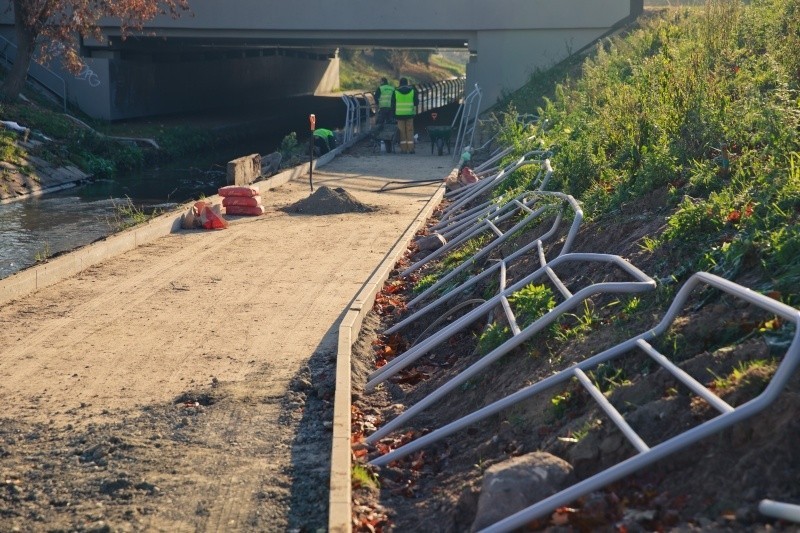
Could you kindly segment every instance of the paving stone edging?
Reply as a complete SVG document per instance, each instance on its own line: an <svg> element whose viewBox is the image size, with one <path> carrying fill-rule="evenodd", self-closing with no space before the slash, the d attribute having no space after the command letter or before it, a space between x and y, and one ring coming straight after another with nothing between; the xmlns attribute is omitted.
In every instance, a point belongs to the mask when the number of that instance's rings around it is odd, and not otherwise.
<svg viewBox="0 0 800 533"><path fill-rule="evenodd" d="M371 309L376 296L389 276L397 261L402 255L417 232L425 223L442 200L446 189L443 183L421 210L363 287L351 304L338 329L338 337L331 459L328 530L332 533L350 533L352 529L351 452L351 364L352 346L358 336L365 315Z"/></svg>

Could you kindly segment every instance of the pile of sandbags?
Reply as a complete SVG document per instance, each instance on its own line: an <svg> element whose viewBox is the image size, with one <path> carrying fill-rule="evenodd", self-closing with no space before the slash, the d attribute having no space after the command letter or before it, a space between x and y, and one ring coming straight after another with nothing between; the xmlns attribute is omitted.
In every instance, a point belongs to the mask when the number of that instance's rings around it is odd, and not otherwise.
<svg viewBox="0 0 800 533"><path fill-rule="evenodd" d="M224 229L228 227L227 221L222 217L219 205L214 205L205 201L199 201L194 203L192 207L182 216L182 227L185 229L194 229L198 228L211 229Z"/></svg>
<svg viewBox="0 0 800 533"><path fill-rule="evenodd" d="M261 202L261 198L259 188L253 185L245 186L240 186L232 185L219 188L218 194L223 197L222 205L225 207L227 215L249 216L257 216L264 213L264 208Z"/></svg>

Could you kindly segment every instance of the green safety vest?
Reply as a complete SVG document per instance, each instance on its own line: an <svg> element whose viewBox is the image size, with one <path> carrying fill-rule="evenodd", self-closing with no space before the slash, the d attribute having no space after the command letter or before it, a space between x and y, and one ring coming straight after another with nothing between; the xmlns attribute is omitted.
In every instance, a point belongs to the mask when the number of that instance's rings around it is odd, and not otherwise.
<svg viewBox="0 0 800 533"><path fill-rule="evenodd" d="M380 108L390 108L392 95L396 89L390 85L383 85L379 87L380 95L378 104Z"/></svg>
<svg viewBox="0 0 800 533"><path fill-rule="evenodd" d="M406 94L404 94L398 91L395 94L396 107L395 116L402 117L414 116L415 112L413 103L414 97L414 88Z"/></svg>
<svg viewBox="0 0 800 533"><path fill-rule="evenodd" d="M334 133L330 130L323 128L319 128L314 130L313 135L317 137L327 138L329 139L334 137Z"/></svg>

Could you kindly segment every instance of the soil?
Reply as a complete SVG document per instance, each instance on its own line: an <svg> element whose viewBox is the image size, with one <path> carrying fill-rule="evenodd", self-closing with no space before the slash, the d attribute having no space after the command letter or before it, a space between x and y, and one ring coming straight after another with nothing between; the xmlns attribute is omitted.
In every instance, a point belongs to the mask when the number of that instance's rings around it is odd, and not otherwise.
<svg viewBox="0 0 800 533"><path fill-rule="evenodd" d="M485 317L446 341L371 393L363 390L369 374L431 333L424 331L438 316L452 315L445 325L475 306L451 313L457 302L497 294L497 282L483 282L427 317L390 336L382 333L410 313L406 308L415 281L439 267L436 260L404 280L398 273L425 255L412 246L387 282L365 323L354 351L353 453L375 478L357 483L353 498L356 531L467 531L475 520L483 472L491 466L534 451L545 451L569 462L582 480L637 453L576 381L541 393L382 468L369 467L366 462L655 326L688 272L671 277L680 261L670 249L649 250L642 239L659 235L668 215L666 190L655 191L634 205L624 206L610 219L583 225L571 251L618 254L660 282L658 290L638 295L639 305L629 310L630 296L595 296L550 329L535 336L374 445L365 444L365 438L479 359L477 340L488 324ZM775 403L762 413L572 503L569 507L533 523L526 529L556 531L678 531L701 530L738 531L799 530L798 526L764 517L756 508L762 498L800 503L800 449L796 444L800 435L800 373L796 372ZM696 290L683 312L655 347L733 406L742 405L762 392L785 352L794 331L762 310L710 290ZM651 447L710 419L718 413L636 350L590 373L612 403ZM568 263L554 269L572 293L593 283L629 280L623 272L600 263L583 266ZM508 286L539 267L538 256L517 259L508 268ZM500 248L504 256L546 232L553 223L547 220ZM559 252L566 231L562 229L557 239L544 250L551 259ZM745 265L737 282L754 288L764 280L753 279ZM486 261L474 264L473 273L485 267Z"/></svg>
<svg viewBox="0 0 800 533"><path fill-rule="evenodd" d="M447 174L443 160L424 156L379 155L357 147L314 173L315 186L342 189L377 210L310 217L291 216L284 209L310 196L305 178L260 193L267 211L263 216L237 219L221 231L190 230L170 235L83 271L79 274L0 308L0 492L0 531L318 531L327 527L328 487L338 323L353 298L434 192L436 184L382 193L376 191L388 181L426 179Z"/></svg>
<svg viewBox="0 0 800 533"><path fill-rule="evenodd" d="M294 213L310 215L326 215L358 212L363 213L375 211L376 208L366 205L360 202L344 189L340 187L332 188L323 186L316 189L310 196L282 209L288 213Z"/></svg>

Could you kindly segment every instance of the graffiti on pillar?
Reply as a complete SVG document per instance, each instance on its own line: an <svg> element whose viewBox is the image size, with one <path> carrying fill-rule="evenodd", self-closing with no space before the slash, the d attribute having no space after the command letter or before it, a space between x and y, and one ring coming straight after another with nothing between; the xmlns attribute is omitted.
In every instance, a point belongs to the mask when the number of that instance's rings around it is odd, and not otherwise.
<svg viewBox="0 0 800 533"><path fill-rule="evenodd" d="M87 66L89 65L84 65L79 74L75 76L77 79L85 81L92 87L98 87L101 83L99 77Z"/></svg>

